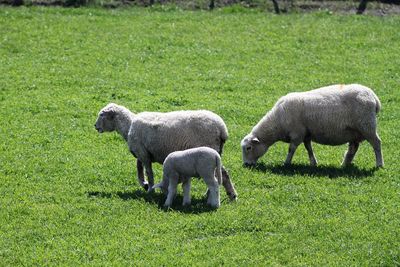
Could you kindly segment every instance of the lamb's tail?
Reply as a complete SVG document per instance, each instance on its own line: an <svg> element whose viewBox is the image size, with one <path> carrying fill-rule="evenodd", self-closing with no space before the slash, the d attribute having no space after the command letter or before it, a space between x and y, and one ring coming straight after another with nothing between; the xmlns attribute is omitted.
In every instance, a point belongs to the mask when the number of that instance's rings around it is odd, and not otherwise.
<svg viewBox="0 0 400 267"><path fill-rule="evenodd" d="M222 183L222 173L221 158L218 156L216 156L216 171L215 169L218 184L221 185Z"/></svg>

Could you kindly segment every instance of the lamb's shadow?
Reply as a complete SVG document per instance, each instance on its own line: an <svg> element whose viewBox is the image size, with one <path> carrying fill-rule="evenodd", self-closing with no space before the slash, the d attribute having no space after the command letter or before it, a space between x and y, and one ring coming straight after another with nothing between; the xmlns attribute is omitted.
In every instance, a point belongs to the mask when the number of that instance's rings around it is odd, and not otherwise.
<svg viewBox="0 0 400 267"><path fill-rule="evenodd" d="M268 172L275 174L287 176L301 175L305 175L318 177L322 177L335 178L344 177L352 179L361 179L373 176L377 168L365 169L361 169L354 165L342 168L343 167L330 166L322 165L315 167L309 165L303 164L294 164L287 166L281 164L271 165L267 165L264 163L258 163L253 167L251 169L261 172L267 173Z"/></svg>
<svg viewBox="0 0 400 267"><path fill-rule="evenodd" d="M172 207L167 209L163 205L166 199L166 195L160 192L153 192L149 193L143 190L139 189L140 190L121 192L123 191L114 192L110 192L92 191L86 192L88 197L107 198L119 197L121 199L125 201L132 200L143 200L148 203L155 205L161 210L166 211L176 211L184 213L197 214L215 211L215 209L210 207L206 203L206 198L204 197L200 199L192 197L191 206L182 206L183 197L181 195L177 195L173 203ZM220 202L223 202L222 197Z"/></svg>

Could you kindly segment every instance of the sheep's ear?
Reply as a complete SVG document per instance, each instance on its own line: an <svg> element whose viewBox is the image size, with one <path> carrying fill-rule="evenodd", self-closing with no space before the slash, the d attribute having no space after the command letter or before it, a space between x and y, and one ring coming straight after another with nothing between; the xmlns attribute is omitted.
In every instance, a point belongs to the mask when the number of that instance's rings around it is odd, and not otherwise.
<svg viewBox="0 0 400 267"><path fill-rule="evenodd" d="M108 110L104 112L104 116L108 119L113 120L115 116L116 112L112 109L111 109L109 110Z"/></svg>
<svg viewBox="0 0 400 267"><path fill-rule="evenodd" d="M112 112L109 112L108 116L112 121L114 118L116 113L114 111L110 111Z"/></svg>
<svg viewBox="0 0 400 267"><path fill-rule="evenodd" d="M258 138L256 137L255 137L251 139L251 143L254 144L259 144L260 142Z"/></svg>

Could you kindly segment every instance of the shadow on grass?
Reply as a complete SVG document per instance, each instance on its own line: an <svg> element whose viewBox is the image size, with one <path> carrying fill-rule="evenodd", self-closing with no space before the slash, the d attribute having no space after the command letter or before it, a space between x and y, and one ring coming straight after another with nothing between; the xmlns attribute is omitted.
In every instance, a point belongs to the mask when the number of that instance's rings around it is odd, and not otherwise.
<svg viewBox="0 0 400 267"><path fill-rule="evenodd" d="M275 174L287 176L301 175L305 175L319 177L325 177L334 178L343 177L355 179L361 179L367 177L373 176L377 168L365 169L361 169L354 165L342 168L343 167L329 166L323 166L323 165L315 167L309 165L301 164L293 164L289 166L281 165L267 165L264 163L257 163L255 167L251 167L251 169L261 172L267 173L268 172Z"/></svg>
<svg viewBox="0 0 400 267"><path fill-rule="evenodd" d="M172 207L167 209L163 205L166 199L166 195L162 193L158 192L153 192L149 193L142 190L136 190L132 191L122 192L121 191L115 192L110 192L92 191L86 192L88 197L107 198L119 197L121 199L125 201L130 200L143 200L148 203L155 205L157 205L160 210L167 212L172 211L176 211L184 213L194 214L198 214L206 212L211 212L217 209L212 208L206 204L206 199L205 197L201 199L192 198L191 202L191 206L182 206L183 196L177 195L173 203ZM221 197L221 202L225 202L222 199Z"/></svg>

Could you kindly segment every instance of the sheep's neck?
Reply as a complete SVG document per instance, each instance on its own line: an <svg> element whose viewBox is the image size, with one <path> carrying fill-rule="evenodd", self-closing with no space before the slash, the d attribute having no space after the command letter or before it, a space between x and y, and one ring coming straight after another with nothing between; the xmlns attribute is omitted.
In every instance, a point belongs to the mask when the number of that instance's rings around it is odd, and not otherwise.
<svg viewBox="0 0 400 267"><path fill-rule="evenodd" d="M253 134L259 138L261 142L269 146L278 141L280 133L280 128L273 113L269 111L264 117L253 129Z"/></svg>
<svg viewBox="0 0 400 267"><path fill-rule="evenodd" d="M119 114L117 121L117 130L119 133L125 140L126 141L128 140L128 136L129 130L133 120L133 113L129 112L130 111L126 111Z"/></svg>

